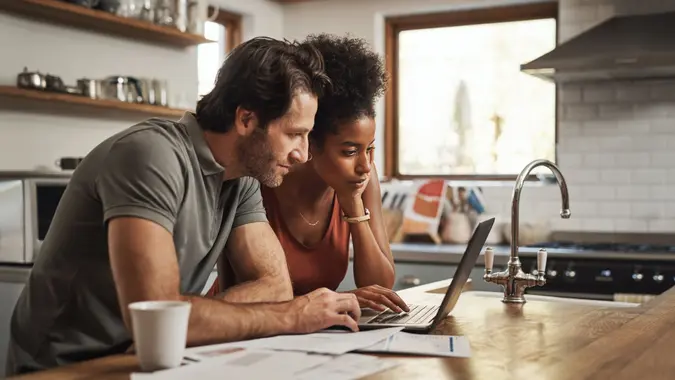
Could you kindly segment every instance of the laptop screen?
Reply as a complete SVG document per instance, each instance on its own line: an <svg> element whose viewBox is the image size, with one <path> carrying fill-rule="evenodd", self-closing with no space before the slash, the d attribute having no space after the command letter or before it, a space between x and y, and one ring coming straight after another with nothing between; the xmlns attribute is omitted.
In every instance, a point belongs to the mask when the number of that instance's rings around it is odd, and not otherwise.
<svg viewBox="0 0 675 380"><path fill-rule="evenodd" d="M464 286L468 279L476 263L482 249L490 233L496 218L491 218L479 223L467 245L466 249L452 279L432 326L433 328L444 319L452 310L456 304Z"/></svg>

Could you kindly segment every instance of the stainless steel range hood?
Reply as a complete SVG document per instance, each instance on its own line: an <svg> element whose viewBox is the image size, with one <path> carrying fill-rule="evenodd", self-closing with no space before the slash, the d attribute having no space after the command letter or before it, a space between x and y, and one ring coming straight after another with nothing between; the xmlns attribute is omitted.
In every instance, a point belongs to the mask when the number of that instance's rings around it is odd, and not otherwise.
<svg viewBox="0 0 675 380"><path fill-rule="evenodd" d="M561 83L583 81L616 80L675 79L675 12L664 13L613 17L571 39L560 45L552 51L528 63L521 65L521 71L544 79Z"/></svg>

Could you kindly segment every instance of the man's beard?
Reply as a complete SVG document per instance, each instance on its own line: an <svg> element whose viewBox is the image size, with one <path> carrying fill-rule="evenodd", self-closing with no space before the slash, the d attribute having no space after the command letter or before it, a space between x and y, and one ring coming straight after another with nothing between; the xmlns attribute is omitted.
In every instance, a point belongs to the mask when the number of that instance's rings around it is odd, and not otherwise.
<svg viewBox="0 0 675 380"><path fill-rule="evenodd" d="M244 175L252 177L256 179L262 184L268 187L276 187L282 184L283 177L276 174L276 160L270 142L269 144L267 133L261 129L256 128L250 136L242 140L237 146L237 158L244 168Z"/></svg>

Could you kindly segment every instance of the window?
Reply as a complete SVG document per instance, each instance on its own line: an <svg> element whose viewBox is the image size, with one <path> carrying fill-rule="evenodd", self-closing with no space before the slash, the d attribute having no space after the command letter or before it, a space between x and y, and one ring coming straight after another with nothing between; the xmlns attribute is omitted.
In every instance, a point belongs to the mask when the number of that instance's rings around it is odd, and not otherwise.
<svg viewBox="0 0 675 380"><path fill-rule="evenodd" d="M556 122L556 85L520 72L520 65L541 56L555 47L557 39L557 5L553 3L534 4L437 14L396 17L387 20L387 61L393 78L392 89L387 95L386 162L387 175L396 177L429 176L500 178L515 177L526 164L535 159L544 158L555 162Z"/></svg>
<svg viewBox="0 0 675 380"><path fill-rule="evenodd" d="M222 65L228 53L237 45L241 42L241 16L223 10L219 10L213 21L209 21L205 22L204 37L216 42L202 44L197 47L198 63L198 98L211 91L213 88L218 71ZM211 6L209 14L214 14L214 8Z"/></svg>

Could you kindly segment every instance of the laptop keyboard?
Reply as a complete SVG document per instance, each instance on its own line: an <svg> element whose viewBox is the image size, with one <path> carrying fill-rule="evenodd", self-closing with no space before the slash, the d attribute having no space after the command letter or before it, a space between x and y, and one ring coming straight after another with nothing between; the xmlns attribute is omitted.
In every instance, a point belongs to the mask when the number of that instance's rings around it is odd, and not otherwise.
<svg viewBox="0 0 675 380"><path fill-rule="evenodd" d="M382 323L390 324L420 324L425 323L433 318L437 312L439 306L423 305L408 305L410 310L409 312L397 313L390 310L385 311L379 314L373 319L367 322L367 324L384 324Z"/></svg>

